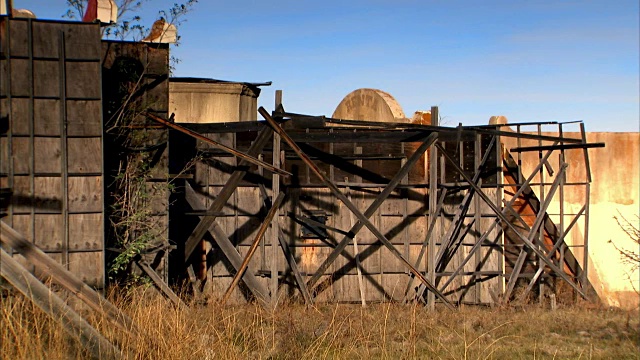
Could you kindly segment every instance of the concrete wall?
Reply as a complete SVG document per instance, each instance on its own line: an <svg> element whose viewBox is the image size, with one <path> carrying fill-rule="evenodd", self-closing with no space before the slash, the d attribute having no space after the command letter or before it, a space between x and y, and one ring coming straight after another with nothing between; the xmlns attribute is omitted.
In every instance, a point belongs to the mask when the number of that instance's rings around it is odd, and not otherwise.
<svg viewBox="0 0 640 360"><path fill-rule="evenodd" d="M171 80L169 90L170 112L175 113L175 119L177 123L213 123L257 120L257 98L260 90L241 83L218 82L205 80L183 81Z"/></svg>
<svg viewBox="0 0 640 360"><path fill-rule="evenodd" d="M640 275L632 264L625 263L616 247L638 252L638 245L623 230L616 219L624 218L632 222L638 229L638 218L640 203L640 145L640 133L587 133L587 141L591 143L602 142L606 144L606 148L596 148L588 150L592 180L591 186L588 230L589 248L589 278L605 304L627 308L637 307L639 300L638 292ZM583 150L567 150L565 162L569 164L566 183L585 181L586 175ZM576 185L564 187L565 213L577 213L585 202L586 194L585 186ZM522 162L523 174L528 175L539 162L537 152L523 153ZM568 244L582 244L585 232L585 223L581 219L574 230L569 233ZM549 209L549 214L558 214L560 205L558 193ZM556 172L559 168L559 150L551 155L550 163ZM503 142L508 149L518 146L515 140L503 138ZM574 254L583 266L583 253L581 248L574 248ZM538 142L521 140L521 146L537 146ZM545 182L551 182L556 178L545 172ZM567 137L580 138L580 133L564 133ZM573 216L566 215L564 220L567 227ZM558 215L551 217L557 225L561 222ZM538 195L543 191L537 186L533 186L534 190ZM557 133L544 133L548 135L557 135ZM534 181L540 181L539 175Z"/></svg>

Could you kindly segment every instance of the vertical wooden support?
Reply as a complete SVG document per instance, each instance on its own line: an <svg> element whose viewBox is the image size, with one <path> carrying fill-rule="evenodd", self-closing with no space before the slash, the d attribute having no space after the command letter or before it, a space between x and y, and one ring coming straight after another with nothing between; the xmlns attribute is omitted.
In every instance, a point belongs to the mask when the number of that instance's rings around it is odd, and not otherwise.
<svg viewBox="0 0 640 360"><path fill-rule="evenodd" d="M587 148L584 148L584 155L587 179L587 183L585 186L585 207L584 234L583 260L582 273L579 275L583 290L588 288L588 270L589 248L589 219L590 213L589 209L590 205L590 185L592 181L590 166L590 162ZM580 127L582 140L583 143L587 143L585 128L584 123L580 123Z"/></svg>
<svg viewBox="0 0 640 360"><path fill-rule="evenodd" d="M272 222L270 235L271 249L271 262L270 266L271 276L270 281L271 305L275 307L278 297L278 261L277 261L279 253L278 249L279 243L278 239L280 230L279 221L279 213L276 208L275 220ZM281 140L280 135L274 132L273 139L272 164L274 168L280 168L280 162ZM272 203L274 207L275 205L276 196L280 193L280 175L274 173L272 177ZM282 90L276 90L275 95L275 105L274 109L277 111L282 108Z"/></svg>
<svg viewBox="0 0 640 360"><path fill-rule="evenodd" d="M544 184L545 180L544 168L545 167L541 168L539 173L540 177L539 193L539 197L540 203L545 203L545 188ZM538 240L538 245L541 251L545 250L544 249L544 234L545 230L544 227L540 227L539 231ZM540 279L539 284L539 303L542 304L544 300L545 288L544 279ZM539 257L538 262L538 272L542 273L544 269L544 262ZM542 135L541 125L537 124L537 129L538 137ZM539 209L538 216L545 213L547 209ZM542 161L542 151L538 151L538 155L539 161ZM538 146L542 146L542 140L538 140Z"/></svg>
<svg viewBox="0 0 640 360"><path fill-rule="evenodd" d="M474 208L474 224L476 241L477 243L477 238L482 232L482 204L480 199L478 196L474 196L473 200ZM474 144L474 167L477 172L481 172L481 157L482 149L481 145L482 139L481 135L477 133ZM475 253L474 260L474 265L473 272L479 272L482 259L482 243ZM482 288L480 281L474 281L475 299L475 303L481 303L482 298L481 294ZM487 151L488 155L492 150L491 146ZM476 279L475 275L471 278Z"/></svg>
<svg viewBox="0 0 640 360"><path fill-rule="evenodd" d="M435 212L437 207L437 199L436 197L438 185L438 173L437 168L439 163L438 158L438 152L435 147L431 147L429 159L429 216L431 220L439 216L439 214ZM438 231L431 231L431 239L429 240L427 254L428 258L427 267L428 279L431 283L435 283L436 277L436 241L439 241ZM438 107L434 106L431 109L431 126L439 126L439 116ZM427 302L429 309L434 310L435 308L435 295L430 291L427 295ZM438 225L435 221L430 221L437 229Z"/></svg>
<svg viewBox="0 0 640 360"><path fill-rule="evenodd" d="M366 305L366 299L363 280L360 259L358 244L357 239L357 235L354 235L353 240L353 246L354 252L355 262L357 273L357 277L360 294L360 298L362 306L365 307ZM348 183L349 178L345 177L344 179L346 186L345 190L347 194L349 201L352 201L351 190ZM349 212L349 223L350 229L355 223L353 213Z"/></svg>
<svg viewBox="0 0 640 360"><path fill-rule="evenodd" d="M83 318L66 304L63 300L37 279L27 270L2 249L0 249L0 275L4 278L34 304L44 312L64 325L63 328L68 334L77 339L89 353L93 359L116 359L120 358L120 351L104 337Z"/></svg>
<svg viewBox="0 0 640 360"><path fill-rule="evenodd" d="M69 197L68 190L68 153L67 142L66 95L67 91L66 86L66 80L67 76L66 67L65 38L64 32L60 30L59 37L59 52L60 90L60 135L61 145L60 143L61 154L60 158L61 164L61 177L62 208L63 244L62 248L63 252L62 256L68 270L70 265L69 252L69 210L68 201Z"/></svg>

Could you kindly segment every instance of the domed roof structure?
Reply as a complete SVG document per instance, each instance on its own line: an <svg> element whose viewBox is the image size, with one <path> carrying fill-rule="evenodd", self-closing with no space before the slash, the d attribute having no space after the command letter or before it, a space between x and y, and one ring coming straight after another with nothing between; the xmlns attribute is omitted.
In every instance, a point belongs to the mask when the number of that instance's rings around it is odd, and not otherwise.
<svg viewBox="0 0 640 360"><path fill-rule="evenodd" d="M332 115L333 118L341 119L374 121L385 122L408 122L402 108L392 95L380 90L367 88L362 88L354 91L345 96Z"/></svg>

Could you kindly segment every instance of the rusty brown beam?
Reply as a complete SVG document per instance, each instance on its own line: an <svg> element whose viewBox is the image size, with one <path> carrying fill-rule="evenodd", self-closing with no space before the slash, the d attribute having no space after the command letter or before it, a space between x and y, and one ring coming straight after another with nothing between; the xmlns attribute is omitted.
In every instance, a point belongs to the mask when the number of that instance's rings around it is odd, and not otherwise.
<svg viewBox="0 0 640 360"><path fill-rule="evenodd" d="M142 113L142 115L173 129L209 144L234 156L242 159L250 163L261 167L272 172L287 176L293 175L291 173L275 167L248 154L244 153L206 137L198 133L179 125L149 113Z"/></svg>
<svg viewBox="0 0 640 360"><path fill-rule="evenodd" d="M261 106L259 112L271 126L282 138L309 168L350 211L358 218L359 222L363 223L379 241L387 247L393 255L401 261L426 287L443 301L447 307L453 309L454 307L438 289L411 264L405 258L393 245L369 220L365 215L361 213L358 209L338 188L306 155L299 147L277 123L273 120L268 112Z"/></svg>

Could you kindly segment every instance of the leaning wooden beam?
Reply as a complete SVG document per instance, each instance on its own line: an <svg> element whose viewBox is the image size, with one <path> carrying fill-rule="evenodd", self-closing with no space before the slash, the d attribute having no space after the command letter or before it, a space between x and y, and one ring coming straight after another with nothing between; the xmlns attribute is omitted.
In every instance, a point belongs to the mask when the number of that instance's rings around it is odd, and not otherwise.
<svg viewBox="0 0 640 360"><path fill-rule="evenodd" d="M285 235L282 230L283 229L278 229L278 238L279 242L289 266L293 273L296 280L296 282L306 304L311 305L313 304L313 300L308 289L300 271L297 265L295 258L291 249L285 239Z"/></svg>
<svg viewBox="0 0 640 360"><path fill-rule="evenodd" d="M292 174L281 169L274 167L270 164L259 160L250 154L246 154L230 147L215 141L175 123L161 118L150 113L142 113L141 115L145 116L166 126L190 136L194 138L209 144L216 148L217 148L255 165L260 166L272 172L289 176Z"/></svg>
<svg viewBox="0 0 640 360"><path fill-rule="evenodd" d="M529 253L528 249L525 247L523 247L520 252L518 257L514 265L506 287L505 293L503 294L502 303L506 303L509 299L518 279L525 261Z"/></svg>
<svg viewBox="0 0 640 360"><path fill-rule="evenodd" d="M103 297L53 259L27 240L21 235L8 225L0 220L0 241L10 246L32 263L40 268L56 282L84 302L91 308L98 313L105 314L107 318L126 331L136 331L135 327L131 319Z"/></svg>
<svg viewBox="0 0 640 360"><path fill-rule="evenodd" d="M231 174L227 182L222 188L206 212L212 214L220 212L236 189L240 182L247 172L245 167L248 163L242 160L239 165L238 169ZM214 224L216 217L213 215L203 217L188 238L185 244L185 261L187 261L196 247L210 227ZM273 132L271 128L265 126L261 131L247 152L248 156L257 156L267 144L270 139Z"/></svg>
<svg viewBox="0 0 640 360"><path fill-rule="evenodd" d="M265 233L283 201L286 193L280 192L274 201L271 208L260 226L252 244L249 249L248 252L233 278L233 279L222 299L221 304L227 303L226 302L237 285L241 277L247 269L248 265ZM277 289L272 290L277 292Z"/></svg>
<svg viewBox="0 0 640 360"><path fill-rule="evenodd" d="M538 256L557 274L579 293L584 299L586 296L580 288L570 280L568 276L550 260L530 241L516 229L506 217L488 197L472 180L458 165L454 159L445 151L443 147L438 144L434 145L440 149L445 157L460 174L471 186L476 188L476 192L500 219L504 224L508 227Z"/></svg>
<svg viewBox="0 0 640 360"><path fill-rule="evenodd" d="M471 204L471 201L475 192L473 188L469 188L458 208L455 214L451 224L444 237L444 241L435 258L435 267L436 271L445 268L447 264L441 262L445 253L457 237L466 215ZM492 139L476 171L473 178L474 184L481 185L481 174L496 142L496 137L492 137Z"/></svg>
<svg viewBox="0 0 640 360"><path fill-rule="evenodd" d="M234 268L238 271L243 259L222 229L215 220L213 220L208 230L207 230ZM268 302L268 292L260 282L255 278L253 271L246 271L243 275L243 281L256 298L265 306ZM188 182L185 182L185 197L189 205L195 210L199 210L204 208L204 206L197 197L195 192Z"/></svg>
<svg viewBox="0 0 640 360"><path fill-rule="evenodd" d="M78 340L89 353L93 359L103 359L120 358L120 351L104 337L83 318L71 308L59 297L30 273L6 252L0 248L0 275L4 278L34 304L44 312L56 320L60 321L63 325L63 329L70 335Z"/></svg>
<svg viewBox="0 0 640 360"><path fill-rule="evenodd" d="M136 263L141 270L147 274L157 288L171 301L178 307L186 307L186 305L167 285L151 266L143 260L137 260Z"/></svg>
<svg viewBox="0 0 640 360"><path fill-rule="evenodd" d="M260 113L273 128L299 157L312 171L347 208L358 218L359 222L362 222L376 238L388 248L393 255L397 258L417 277L423 282L428 289L439 297L449 308L453 309L453 305L449 302L443 294L414 267L403 256L393 245L368 219L368 217L361 213L355 205L347 199L347 198L327 176L319 170L315 164L308 158L291 138L282 129L271 117L267 111L262 106L259 110Z"/></svg>

